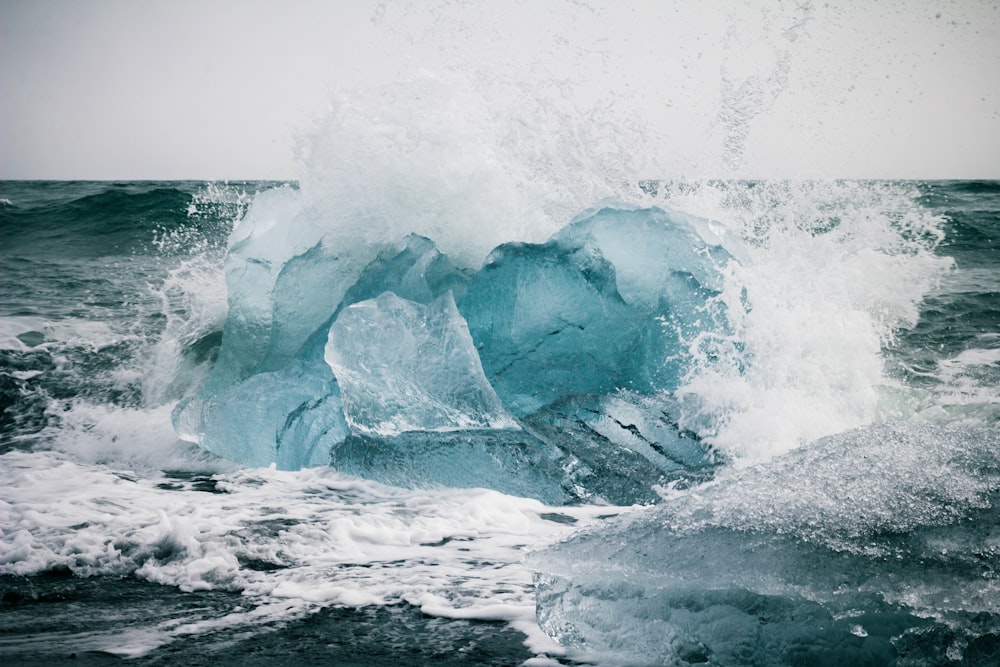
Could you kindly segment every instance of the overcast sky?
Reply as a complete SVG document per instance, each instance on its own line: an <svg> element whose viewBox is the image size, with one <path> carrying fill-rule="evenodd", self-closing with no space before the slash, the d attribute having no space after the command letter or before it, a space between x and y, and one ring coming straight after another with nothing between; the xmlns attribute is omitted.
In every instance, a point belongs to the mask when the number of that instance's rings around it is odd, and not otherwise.
<svg viewBox="0 0 1000 667"><path fill-rule="evenodd" d="M297 178L292 146L327 113L332 93L408 79L416 70L471 72L480 77L522 77L526 86L564 82L574 98L606 99L638 116L653 129L664 177L699 176L909 178L1000 178L1000 1L806 2L767 0L752 2L553 0L480 2L414 1L262 1L0 0L0 178L161 179Z"/></svg>

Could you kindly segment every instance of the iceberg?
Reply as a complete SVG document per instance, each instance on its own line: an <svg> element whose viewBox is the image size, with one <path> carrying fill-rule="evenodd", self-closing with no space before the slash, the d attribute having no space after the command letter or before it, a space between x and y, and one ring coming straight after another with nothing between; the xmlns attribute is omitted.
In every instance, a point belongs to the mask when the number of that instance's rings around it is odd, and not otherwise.
<svg viewBox="0 0 1000 667"><path fill-rule="evenodd" d="M724 306L717 297L723 286L723 268L735 258L722 246L740 247L732 238L717 235L707 220L657 207L632 209L607 207L580 216L551 238L559 243L579 243L589 238L615 268L617 290L625 302L641 314L642 328L634 365L631 370L630 387L650 392L675 390L691 362L689 350L702 337L715 337L731 333Z"/></svg>
<svg viewBox="0 0 1000 667"><path fill-rule="evenodd" d="M368 265L345 295L341 307L377 297L383 292L390 291L401 298L423 304L427 304L450 291L456 300L463 295L473 272L454 265L446 255L442 254L430 238L411 233L400 242L384 250Z"/></svg>
<svg viewBox="0 0 1000 667"><path fill-rule="evenodd" d="M325 357L338 380L351 436L332 447L330 463L339 470L389 484L412 486L487 487L556 504L582 501L617 504L655 503L654 485L703 478L714 464L704 445L670 421L663 403L653 398L621 393L614 396L581 396L563 400L519 422L506 409L485 377L472 341L450 293L424 306L387 292L345 308L331 328Z"/></svg>
<svg viewBox="0 0 1000 667"><path fill-rule="evenodd" d="M687 355L687 332L724 326L710 304L720 284L719 265L729 258L689 218L656 209L605 209L582 216L542 244L508 243L494 249L478 272L453 264L430 239L415 234L375 244L325 233L320 214L303 206L295 190L283 189L258 197L231 238L225 265L230 306L218 361L200 391L177 406L173 420L179 435L223 457L251 466L275 464L284 469L327 464L364 477L402 485L486 486L551 502L654 503L656 485L698 482L710 475L716 463L696 436L679 428L664 397L675 386Z"/></svg>
<svg viewBox="0 0 1000 667"><path fill-rule="evenodd" d="M689 490L669 489L663 504L623 516L533 556L539 626L559 642L584 654L632 664L685 665L694 663L764 665L787 664L942 664L995 646L1000 634L1000 433L994 429L953 429L913 423L877 425L826 438L768 463L735 471Z"/></svg>
<svg viewBox="0 0 1000 667"><path fill-rule="evenodd" d="M697 312L704 304L692 300L688 290L688 281L678 281L678 275L689 275L694 284L706 290L717 292L723 287L721 270L733 257L723 246L723 240L732 246L733 240L720 238L710 227L708 221L691 215L655 207L638 209L606 207L593 212L583 213L551 238L562 243L590 236L595 241L603 256L615 266L617 287L625 302L650 309L657 307L662 299Z"/></svg>
<svg viewBox="0 0 1000 667"><path fill-rule="evenodd" d="M587 396L566 400L519 421L521 428L438 431L409 431L394 435L352 435L332 447L330 464L338 470L388 484L409 487L487 487L510 494L531 497L551 505L580 503L620 505L651 504L660 500L653 487L671 485L686 486L709 478L717 465L708 449L690 434L682 432L662 411L662 404L649 397L623 394L609 397Z"/></svg>
<svg viewBox="0 0 1000 667"><path fill-rule="evenodd" d="M722 281L721 269L733 257L717 243L713 243L706 223L700 234L691 217L658 209L604 209L578 218L542 244L509 243L492 251L481 271L474 276L458 306L479 349L485 371L500 396L517 416L528 415L566 396L611 393L620 388L647 394L675 390L690 361L689 349L701 334L723 334L728 328L723 305L716 300Z"/></svg>
<svg viewBox="0 0 1000 667"><path fill-rule="evenodd" d="M339 471L387 484L409 488L436 487L463 488L489 488L509 494L534 498L550 505L565 505L583 500L579 487L575 485L565 471L566 457L558 448L539 440L524 430L499 429L491 430L427 432L411 431L388 437L376 437L352 435L332 448L330 463Z"/></svg>
<svg viewBox="0 0 1000 667"><path fill-rule="evenodd" d="M195 442L218 456L250 466L267 466L275 463L280 469L296 469L307 466L324 465L329 461L329 450L320 446L323 440L338 442L348 435L348 428L343 416L339 391L331 373L299 361L279 371L257 374L204 400L195 399L181 404L175 412L175 427L182 438Z"/></svg>
<svg viewBox="0 0 1000 667"><path fill-rule="evenodd" d="M558 447L563 454L561 461L567 479L574 489L574 495L587 502L623 505L656 503L659 498L654 489L668 484L686 484L709 479L717 463L712 453L695 435L680 428L670 416L671 405L661 396L646 396L624 391L608 396L573 396L558 401L522 420L525 429L539 439Z"/></svg>
<svg viewBox="0 0 1000 667"><path fill-rule="evenodd" d="M269 348L273 321L274 289L280 272L288 261L317 243L323 235L314 225L305 223L310 219L304 215L300 194L292 188L274 188L257 195L248 211L230 236L225 263L228 309L219 356L202 389L202 394L210 395L247 379L257 371ZM296 221L304 221L295 225L301 232L291 235L286 233L286 227Z"/></svg>

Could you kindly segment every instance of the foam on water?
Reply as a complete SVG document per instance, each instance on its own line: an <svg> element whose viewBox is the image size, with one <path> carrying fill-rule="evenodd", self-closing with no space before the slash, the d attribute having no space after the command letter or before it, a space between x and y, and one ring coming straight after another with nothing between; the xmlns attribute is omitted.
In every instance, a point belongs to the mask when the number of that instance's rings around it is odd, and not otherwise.
<svg viewBox="0 0 1000 667"><path fill-rule="evenodd" d="M111 325L105 322L78 318L67 318L53 319L35 316L4 317L4 325L0 335L0 349L25 351L32 349L55 349L69 345L81 345L95 349L120 342L123 337L121 333L115 332Z"/></svg>
<svg viewBox="0 0 1000 667"><path fill-rule="evenodd" d="M94 638L100 648L130 656L172 640L225 627L262 628L324 607L411 604L426 613L447 618L504 619L527 633L536 653L562 651L540 635L528 554L589 526L599 548L624 551L644 568L657 549L630 555L627 529L607 546L602 540L603 518L625 508L578 506L552 509L536 501L482 489L417 488L406 491L319 468L285 473L268 468L240 469L176 439L169 413L180 398L194 395L210 373L229 311L224 274L256 266L262 277L246 301L254 306L246 319L264 333L246 372L263 359L265 367L288 356L269 344L284 307L267 298L279 285L278 264L313 248L344 259L341 279L325 296L334 304L379 251L414 233L429 237L461 269L478 270L492 249L506 241L541 243L584 211L610 202L625 208L660 206L705 218L692 223L706 244L721 244L732 258L724 267L718 300L726 308L730 329L700 333L685 341L695 362L672 395L603 397L618 407L605 414L593 399L556 407L555 429L628 434L654 454L652 433L695 433L723 454L720 459L758 467L724 472L715 484L660 489L666 509L646 511L656 519L645 537L655 547L660 529L695 535L705 527L802 536L803 542L862 552L857 541L880 530L892 533L969 516L996 497L996 462L976 450L985 440L961 431L879 426L849 431L888 418L996 427L996 341L956 352L938 366L931 389L908 387L885 368L899 329L913 326L922 302L951 271L951 261L937 255L943 221L920 204L916 186L883 182L750 182L640 183L681 169L660 172L661 134L647 131L639 103L656 71L645 59L579 43L605 34L607 11L565 22L563 45L508 66L459 74L423 72L393 84L337 93L330 112L299 144L300 186L283 185L252 196L240 187L210 185L192 197L186 212L191 225L157 233L152 264L157 272L142 296L117 315L136 320L121 326L69 317L5 317L0 348L53 354L53 366L13 371L17 383L40 383L50 372L78 374L60 393L29 389L46 402L49 421L31 440L35 451L6 450L0 458L0 574L31 575L67 566L76 576L128 576L192 591L240 591L247 604L220 616L134 626L128 635ZM785 10L772 22L754 7L747 12L767 24L763 71L738 57L740 17L731 17L732 48L723 67L721 108L700 115L717 119L725 149L723 159L703 163L738 167L745 159L753 120L783 92L797 34L815 10L808 4ZM99 375L111 387L99 395L74 395L79 387L90 387L87 367L70 364L66 350L128 343ZM507 9L456 6L438 7L430 16L430 38L454 34L467 45L471 32L452 29L466 13ZM667 41L654 22L630 20L615 29L657 45ZM239 257L239 244L255 232L268 239L269 256ZM656 420L642 429L646 402L679 424ZM583 560L570 546L561 564L568 572ZM566 67L558 77L540 64L553 55ZM682 127L674 138L699 144L706 138ZM545 22L527 24L521 35L547 34ZM857 471L857 458L877 454L865 475ZM678 54L678 62L703 61L703 53ZM644 92L622 94L623 76ZM528 64L532 81L521 79L519 65Z"/></svg>
<svg viewBox="0 0 1000 667"><path fill-rule="evenodd" d="M168 230L157 235L152 244L160 256L176 258L162 281L150 289L165 320L162 333L151 341L142 365L142 394L145 405L156 406L177 400L205 381L218 350L219 338L227 312L225 284L222 268L228 238L237 224L246 214L255 194L238 185L209 183L192 195L186 214L192 225Z"/></svg>
<svg viewBox="0 0 1000 667"><path fill-rule="evenodd" d="M243 610L210 622L216 626L257 625L296 618L329 605L363 606L408 603L433 616L509 621L528 632L534 627L534 604L530 570L521 564L527 549L559 538L616 511L608 507L548 508L539 502L483 489L406 491L353 478L328 469L310 469L292 473L261 469L212 475L131 473L120 466L83 465L56 453L10 452L3 457L4 477L0 572L27 576L64 565L80 576L131 576L188 590L241 590L247 601ZM163 623L158 638L147 638L147 648L200 629ZM553 650L534 629L531 634L539 650ZM128 646L111 645L104 648L128 651Z"/></svg>
<svg viewBox="0 0 1000 667"><path fill-rule="evenodd" d="M49 407L50 423L38 436L49 447L82 464L108 465L113 468L145 474L163 470L208 471L233 470L234 465L178 439L170 423L171 403L149 408L117 406L80 399L65 402L57 402Z"/></svg>

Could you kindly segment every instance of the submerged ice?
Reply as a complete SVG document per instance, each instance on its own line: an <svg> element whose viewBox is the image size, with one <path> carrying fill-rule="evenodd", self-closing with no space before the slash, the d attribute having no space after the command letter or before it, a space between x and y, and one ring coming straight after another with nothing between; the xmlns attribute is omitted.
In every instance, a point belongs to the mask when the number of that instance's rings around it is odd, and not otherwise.
<svg viewBox="0 0 1000 667"><path fill-rule="evenodd" d="M683 665L697 663L725 665L868 664L944 664L965 659L968 664L985 664L998 655L1000 604L1000 437L994 429L953 429L910 423L872 426L823 439L771 462L725 474L698 488L665 492L665 503L576 536L534 556L539 625L561 643L593 656L610 655L629 664Z"/></svg>
<svg viewBox="0 0 1000 667"><path fill-rule="evenodd" d="M237 463L295 468L324 464L382 481L414 485L487 486L559 502L583 499L625 503L655 501L652 486L711 466L707 450L692 433L682 432L660 395L677 388L697 337L726 331L725 313L713 300L721 285L721 268L731 259L701 220L660 209L606 208L585 213L543 243L506 243L493 250L479 269L454 264L430 239L415 234L376 243L324 230L321 215L302 204L296 192L285 188L259 196L231 238L226 264L229 310L218 361L201 390L175 409L174 424L181 436Z"/></svg>

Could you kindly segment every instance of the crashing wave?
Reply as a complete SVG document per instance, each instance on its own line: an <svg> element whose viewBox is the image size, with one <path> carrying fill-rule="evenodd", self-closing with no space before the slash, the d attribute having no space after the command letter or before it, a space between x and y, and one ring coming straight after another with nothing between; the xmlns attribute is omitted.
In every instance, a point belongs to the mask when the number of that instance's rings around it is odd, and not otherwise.
<svg viewBox="0 0 1000 667"><path fill-rule="evenodd" d="M697 336L727 330L725 310L714 300L721 285L721 268L732 258L707 232L707 222L659 208L609 207L582 215L544 243L506 243L492 251L478 272L454 264L430 239L412 234L375 247L367 243L336 245L291 189L282 189L261 195L233 234L226 262L229 310L218 360L199 394L179 405L173 419L180 435L223 457L248 465L276 465L289 469L324 463L382 481L478 486L495 477L495 487L560 502L585 499L650 502L652 485L711 465L708 449L680 427L660 396L677 388L691 358L688 347ZM502 465L484 478L479 459L531 460L532 475L547 478L534 485L502 480L514 471ZM606 443L603 456L588 455L573 429L551 427L567 420ZM609 437L586 424L596 419L620 425ZM642 424L652 424L658 435L645 438ZM460 439L426 436L461 431ZM455 460L442 467L440 453ZM631 414L620 422L623 403Z"/></svg>

